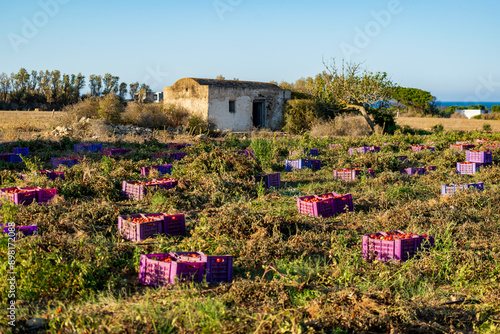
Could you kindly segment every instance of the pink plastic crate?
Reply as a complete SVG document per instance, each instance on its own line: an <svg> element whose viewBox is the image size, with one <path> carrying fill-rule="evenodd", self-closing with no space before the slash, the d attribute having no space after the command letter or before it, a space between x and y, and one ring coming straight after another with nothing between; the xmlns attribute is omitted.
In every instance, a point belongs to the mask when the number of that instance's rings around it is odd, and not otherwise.
<svg viewBox="0 0 500 334"><path fill-rule="evenodd" d="M53 199L57 194L57 189L39 189L38 192L37 197L38 203L46 203Z"/></svg>
<svg viewBox="0 0 500 334"><path fill-rule="evenodd" d="M353 210L353 206L352 195L350 194L341 195L334 193L332 193L335 197L333 202L335 214L338 214L348 212L352 212Z"/></svg>
<svg viewBox="0 0 500 334"><path fill-rule="evenodd" d="M127 240L136 241L140 241L149 238L153 237L158 234L163 234L164 219L165 215L161 213L157 213L155 214L141 214L123 215L118 217L118 230L121 236ZM142 223L136 223L131 220L135 218L153 218L154 221Z"/></svg>
<svg viewBox="0 0 500 334"><path fill-rule="evenodd" d="M362 255L364 260L369 262L375 260L386 262L392 260L398 262L403 262L411 258L416 256L417 252L421 250L426 250L434 245L434 238L431 236L412 235L409 239L383 240L376 239L369 237L372 235L362 235ZM398 231L391 231L390 233L382 232L371 234L375 236L387 236L391 233L400 233L404 234L404 232Z"/></svg>
<svg viewBox="0 0 500 334"><path fill-rule="evenodd" d="M467 162L486 163L492 163L492 152L490 151L473 151L467 150L466 153L466 160Z"/></svg>
<svg viewBox="0 0 500 334"><path fill-rule="evenodd" d="M201 282L203 279L206 264L203 262L184 262L178 259L170 253L165 253L163 254L143 254L140 256L139 283L152 286L162 286L171 284L175 284L180 281L190 281ZM165 259L170 259L169 262L164 262Z"/></svg>
<svg viewBox="0 0 500 334"><path fill-rule="evenodd" d="M32 203L37 201L37 195L40 188L36 187L27 188L15 187L0 189L0 197L8 200L18 205L28 205ZM21 190L25 192L8 193L15 190Z"/></svg>
<svg viewBox="0 0 500 334"><path fill-rule="evenodd" d="M309 196L301 197L297 198L297 209L300 214L312 216L317 217L321 216L324 217L329 217L335 215L333 203L333 198L321 200L317 202L306 202L306 200L311 199L317 198L317 196Z"/></svg>

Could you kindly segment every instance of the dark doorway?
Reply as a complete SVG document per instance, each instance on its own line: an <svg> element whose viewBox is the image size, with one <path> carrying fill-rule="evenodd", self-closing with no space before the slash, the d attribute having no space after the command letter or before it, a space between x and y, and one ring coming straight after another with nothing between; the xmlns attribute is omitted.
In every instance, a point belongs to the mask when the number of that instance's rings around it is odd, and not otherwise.
<svg viewBox="0 0 500 334"><path fill-rule="evenodd" d="M265 102L261 101L254 101L253 104L253 125L258 128L265 127Z"/></svg>

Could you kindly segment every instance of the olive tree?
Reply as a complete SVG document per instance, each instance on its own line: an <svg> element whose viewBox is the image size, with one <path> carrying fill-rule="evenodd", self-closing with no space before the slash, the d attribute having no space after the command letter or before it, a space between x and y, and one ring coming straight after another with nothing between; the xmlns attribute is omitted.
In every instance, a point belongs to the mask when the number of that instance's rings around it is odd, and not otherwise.
<svg viewBox="0 0 500 334"><path fill-rule="evenodd" d="M355 63L342 61L342 65L338 67L333 58L330 64L323 63L326 69L324 84L325 89L329 94L329 98L333 98L338 105L344 109L354 109L360 111L366 120L372 131L376 129L373 121L367 113L367 107L382 103L387 103L391 100L393 85L386 72L380 72L374 73L361 68L362 63Z"/></svg>

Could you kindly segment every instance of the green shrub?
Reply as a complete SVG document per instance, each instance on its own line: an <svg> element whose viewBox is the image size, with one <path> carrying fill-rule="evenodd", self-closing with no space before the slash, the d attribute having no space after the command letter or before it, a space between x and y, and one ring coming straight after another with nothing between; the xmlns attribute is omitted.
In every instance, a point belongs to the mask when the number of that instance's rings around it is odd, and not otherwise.
<svg viewBox="0 0 500 334"><path fill-rule="evenodd" d="M102 98L99 102L98 113L99 117L110 123L116 124L120 122L121 118L121 114L124 110L124 107L119 97L115 94L111 93Z"/></svg>
<svg viewBox="0 0 500 334"><path fill-rule="evenodd" d="M300 134L310 130L312 126L315 122L319 116L319 108L316 102L312 100L301 99L297 99L288 101L284 113L284 124L283 131L294 134Z"/></svg>

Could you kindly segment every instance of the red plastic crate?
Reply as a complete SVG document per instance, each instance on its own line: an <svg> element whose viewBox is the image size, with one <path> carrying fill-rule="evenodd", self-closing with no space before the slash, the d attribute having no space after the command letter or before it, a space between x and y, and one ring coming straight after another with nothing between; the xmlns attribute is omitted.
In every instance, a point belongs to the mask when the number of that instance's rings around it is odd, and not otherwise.
<svg viewBox="0 0 500 334"><path fill-rule="evenodd" d="M185 216L184 214L178 214L176 215L165 215L164 218L163 232L164 234L172 236L177 235L185 235L186 233Z"/></svg>
<svg viewBox="0 0 500 334"><path fill-rule="evenodd" d="M180 281L189 281L202 282L206 263L202 262L184 262L180 261L170 253L165 253L163 254L143 254L140 256L139 283L152 286L162 286L171 284L175 284ZM162 262L169 257L170 262Z"/></svg>
<svg viewBox="0 0 500 334"><path fill-rule="evenodd" d="M157 213L155 214L137 214L118 216L118 230L121 236L126 239L133 241L140 241L149 238L153 237L158 234L163 234L164 220L165 215L161 213ZM136 223L130 220L134 218L154 218L155 220L150 222L140 223Z"/></svg>
<svg viewBox="0 0 500 334"><path fill-rule="evenodd" d="M28 205L32 203L37 201L37 195L40 188L36 187L25 188L17 187L12 187L10 188L0 189L0 197L8 200L18 205ZM21 191L25 192L10 193L8 192L12 191Z"/></svg>
<svg viewBox="0 0 500 334"><path fill-rule="evenodd" d="M492 163L492 152L490 151L473 151L467 150L466 153L466 160L467 162L486 163Z"/></svg>
<svg viewBox="0 0 500 334"><path fill-rule="evenodd" d="M39 189L37 195L37 199L38 203L46 203L53 199L57 194L57 189Z"/></svg>
<svg viewBox="0 0 500 334"><path fill-rule="evenodd" d="M371 238L371 235L362 235L362 255L364 260L369 262L375 260L386 262L392 260L398 262L403 262L411 258L416 256L417 252L421 250L426 250L434 245L434 238L431 236L427 236L413 235L408 239L386 240L382 240ZM374 236L387 236L391 233L400 233L404 234L404 232L398 231L393 231L389 232L380 232L372 234Z"/></svg>

